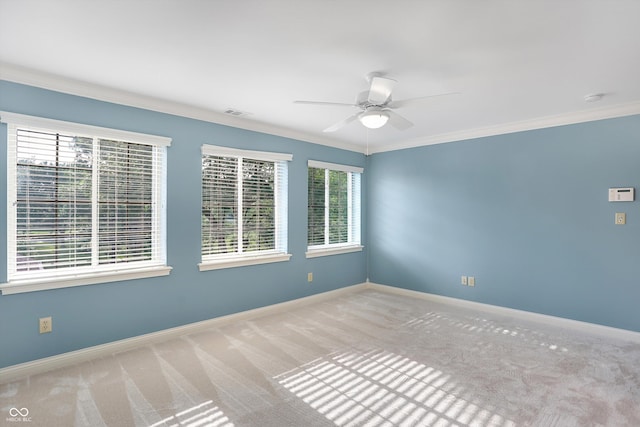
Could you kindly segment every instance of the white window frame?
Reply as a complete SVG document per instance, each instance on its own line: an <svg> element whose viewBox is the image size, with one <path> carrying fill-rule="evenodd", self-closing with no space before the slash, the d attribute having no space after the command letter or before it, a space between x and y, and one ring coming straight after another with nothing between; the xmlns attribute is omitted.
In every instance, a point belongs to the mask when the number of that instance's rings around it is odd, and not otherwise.
<svg viewBox="0 0 640 427"><path fill-rule="evenodd" d="M171 270L166 261L166 149L171 143L171 138L55 120L7 112L0 112L0 118L7 127L7 282L0 284L0 291L3 295L127 280L168 275ZM156 169L153 192L153 203L155 207L152 220L156 231L153 235L153 259L145 262L118 263L98 266L32 271L27 274L17 272L17 210L16 206L17 194L17 129L32 130L57 133L66 133L71 135L99 139L122 141L139 144L152 145L160 148L154 163ZM97 187L93 179L93 204L97 203ZM94 226L97 219L93 214L92 219ZM97 247L97 242L92 245Z"/></svg>
<svg viewBox="0 0 640 427"><path fill-rule="evenodd" d="M233 157L239 159L240 165L243 158L255 160L275 162L277 167L283 167L283 170L276 171L276 188L274 196L276 212L275 249L266 251L242 252L240 243L238 252L212 255L203 255L201 250L201 261L198 265L199 271L204 271L269 263L288 261L292 255L287 253L288 239L288 164L293 158L292 154L248 150L205 144L202 147L202 155L226 157ZM241 205L243 196L239 195L237 200L240 205L238 212L242 212ZM204 183L201 179L201 188L204 192ZM237 232L241 235L242 231L240 227ZM280 180L277 176L280 171ZM239 222L242 223L242 219L238 218ZM241 181L240 175L237 180ZM243 169L239 168L239 173ZM238 242L243 241L239 238Z"/></svg>
<svg viewBox="0 0 640 427"><path fill-rule="evenodd" d="M346 172L349 173L349 185L347 189L348 209L348 241L344 243L326 243L328 239L325 237L325 244L319 245L308 245L307 250L305 254L306 258L311 258L362 251L363 247L361 244L361 176L365 169L360 167L313 160L308 160L308 168L324 169L327 174L329 170ZM329 211L329 207L327 202L325 202L325 235L328 235ZM357 180L355 186L351 185L353 179ZM328 194L328 190L325 190L325 199Z"/></svg>

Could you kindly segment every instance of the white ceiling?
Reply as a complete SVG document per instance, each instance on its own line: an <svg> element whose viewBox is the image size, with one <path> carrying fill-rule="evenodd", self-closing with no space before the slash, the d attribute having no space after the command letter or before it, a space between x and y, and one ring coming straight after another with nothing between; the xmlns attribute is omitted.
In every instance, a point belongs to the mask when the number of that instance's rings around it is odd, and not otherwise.
<svg viewBox="0 0 640 427"><path fill-rule="evenodd" d="M232 125L364 152L378 151L608 117L640 113L640 1L636 0L285 0L137 0L122 1L48 0L0 0L0 78ZM368 88L364 75L377 70L399 80L392 97L396 100L448 92L461 93L396 110L416 125L403 132L388 126L378 130L367 130L357 121L335 133L322 133L323 129L356 112L352 108L293 104L294 99L353 103L357 93ZM600 102L586 103L583 96L594 93L606 94ZM249 113L243 117L233 117L222 113L229 108Z"/></svg>

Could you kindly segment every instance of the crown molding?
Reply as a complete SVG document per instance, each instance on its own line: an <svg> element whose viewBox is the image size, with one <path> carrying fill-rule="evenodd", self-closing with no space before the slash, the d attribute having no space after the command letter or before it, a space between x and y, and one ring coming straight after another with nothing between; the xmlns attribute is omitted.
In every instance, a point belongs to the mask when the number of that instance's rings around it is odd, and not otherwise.
<svg viewBox="0 0 640 427"><path fill-rule="evenodd" d="M229 115L215 111L190 105L112 88L75 79L67 78L11 64L0 62L0 80L4 80L92 99L179 116L261 133L353 151L362 153L364 148L356 144L352 144L321 137L258 121Z"/></svg>
<svg viewBox="0 0 640 427"><path fill-rule="evenodd" d="M359 145L293 130L259 121L230 115L215 111L190 105L116 89L79 80L67 78L6 63L0 63L0 79L83 97L204 121L217 124L331 147L366 154L366 148ZM369 148L368 154L372 154L431 145L479 138L579 123L640 114L640 101L555 115L453 132L397 142Z"/></svg>
<svg viewBox="0 0 640 427"><path fill-rule="evenodd" d="M547 116L520 121L441 134L402 142L389 144L369 150L371 154L430 145L466 140L499 135L533 130L560 126L634 115L640 114L640 101L628 103L556 115Z"/></svg>

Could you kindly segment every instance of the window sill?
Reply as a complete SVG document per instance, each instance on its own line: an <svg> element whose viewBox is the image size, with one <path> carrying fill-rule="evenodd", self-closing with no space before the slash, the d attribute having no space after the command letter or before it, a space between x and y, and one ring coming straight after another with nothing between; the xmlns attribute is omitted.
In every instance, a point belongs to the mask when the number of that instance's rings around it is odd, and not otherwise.
<svg viewBox="0 0 640 427"><path fill-rule="evenodd" d="M324 247L316 249L309 249L306 253L306 258L313 258L325 256L335 255L342 254L346 253L359 252L363 250L363 245L344 245L346 246L328 247Z"/></svg>
<svg viewBox="0 0 640 427"><path fill-rule="evenodd" d="M219 269L238 267L263 264L270 263L287 261L291 258L292 254L270 254L268 255L262 255L224 258L213 260L207 260L198 264L199 271L205 271Z"/></svg>
<svg viewBox="0 0 640 427"><path fill-rule="evenodd" d="M31 279L23 279L12 281L4 284L0 284L0 291L2 295L14 294L71 287L137 279L164 276L169 275L172 268L168 266L156 266L154 267L149 267L107 272L78 274L65 276Z"/></svg>

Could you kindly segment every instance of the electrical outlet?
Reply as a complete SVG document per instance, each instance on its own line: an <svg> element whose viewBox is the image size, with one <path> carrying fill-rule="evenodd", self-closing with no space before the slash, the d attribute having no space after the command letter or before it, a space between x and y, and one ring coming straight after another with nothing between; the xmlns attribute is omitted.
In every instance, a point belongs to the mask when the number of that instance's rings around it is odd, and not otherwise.
<svg viewBox="0 0 640 427"><path fill-rule="evenodd" d="M618 225L625 225L626 223L626 214L624 213L615 213L615 224Z"/></svg>
<svg viewBox="0 0 640 427"><path fill-rule="evenodd" d="M39 320L39 333L41 334L48 333L52 332L52 318L50 315L49 317L41 318Z"/></svg>
<svg viewBox="0 0 640 427"><path fill-rule="evenodd" d="M461 276L461 284L466 286L468 282L467 280L467 276Z"/></svg>
<svg viewBox="0 0 640 427"><path fill-rule="evenodd" d="M472 287L475 286L475 277L473 276L469 276L468 279L468 286Z"/></svg>
<svg viewBox="0 0 640 427"><path fill-rule="evenodd" d="M312 282L313 280L313 273L311 272L309 272L307 278L308 282Z"/></svg>

